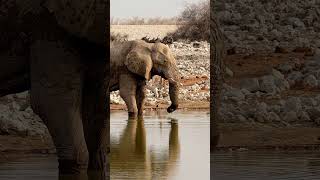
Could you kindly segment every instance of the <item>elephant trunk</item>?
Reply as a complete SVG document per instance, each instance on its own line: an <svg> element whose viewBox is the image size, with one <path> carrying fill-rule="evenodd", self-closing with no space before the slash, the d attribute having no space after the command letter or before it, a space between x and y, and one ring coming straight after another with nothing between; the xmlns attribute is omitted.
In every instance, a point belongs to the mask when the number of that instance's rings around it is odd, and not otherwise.
<svg viewBox="0 0 320 180"><path fill-rule="evenodd" d="M178 108L179 102L179 98L178 100L179 94L180 82L180 76L178 72L177 68L174 68L174 71L171 71L174 73L171 73L165 74L166 78L169 82L169 92L171 103L170 107L167 108L167 112L170 113L174 111Z"/></svg>

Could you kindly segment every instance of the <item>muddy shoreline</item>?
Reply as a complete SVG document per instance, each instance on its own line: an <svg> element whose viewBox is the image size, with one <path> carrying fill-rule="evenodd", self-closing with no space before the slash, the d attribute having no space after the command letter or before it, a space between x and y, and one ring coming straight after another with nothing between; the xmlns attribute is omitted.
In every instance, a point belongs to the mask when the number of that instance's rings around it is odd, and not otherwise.
<svg viewBox="0 0 320 180"><path fill-rule="evenodd" d="M217 148L217 151L250 151L283 150L287 151L306 150L320 150L320 128L308 127L298 127L300 128L292 127L281 128L266 126L268 125L254 125L232 124L221 124L221 140Z"/></svg>
<svg viewBox="0 0 320 180"><path fill-rule="evenodd" d="M0 163L5 163L17 159L21 158L37 156L55 154L56 151L54 147L50 137L43 138L37 137L22 137L14 135L0 135Z"/></svg>
<svg viewBox="0 0 320 180"><path fill-rule="evenodd" d="M208 102L195 102L191 101L189 102L181 102L179 105L178 111L179 110L208 110L209 113L210 109L210 103ZM169 104L165 103L159 103L159 104L151 106L150 105L146 105L145 107L145 111L152 111L163 110L169 107ZM110 110L126 110L126 105L124 104L110 104Z"/></svg>

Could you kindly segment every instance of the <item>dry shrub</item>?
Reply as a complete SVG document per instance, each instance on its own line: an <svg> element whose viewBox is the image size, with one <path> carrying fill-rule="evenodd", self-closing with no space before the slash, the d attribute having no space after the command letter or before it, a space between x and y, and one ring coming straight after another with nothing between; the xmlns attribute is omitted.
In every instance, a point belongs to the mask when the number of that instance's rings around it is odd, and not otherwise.
<svg viewBox="0 0 320 180"><path fill-rule="evenodd" d="M209 31L210 29L210 4L209 0L206 0L206 1L194 4L191 4L187 5L178 18L178 21L181 22L181 23L176 31L172 33L169 33L168 36L171 36L175 41L180 40L201 41L209 41L210 35Z"/></svg>
<svg viewBox="0 0 320 180"><path fill-rule="evenodd" d="M113 41L121 41L121 42L129 40L128 39L128 34L115 33L111 32L110 36L110 40Z"/></svg>

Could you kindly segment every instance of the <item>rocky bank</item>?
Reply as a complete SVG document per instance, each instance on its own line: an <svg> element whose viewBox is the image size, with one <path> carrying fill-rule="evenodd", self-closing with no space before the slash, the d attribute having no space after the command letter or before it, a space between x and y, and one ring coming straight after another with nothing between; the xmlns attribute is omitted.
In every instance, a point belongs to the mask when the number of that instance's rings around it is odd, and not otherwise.
<svg viewBox="0 0 320 180"><path fill-rule="evenodd" d="M239 83L233 87L227 84L224 84L222 95L223 102L220 114L221 113L224 122L230 123L234 122L253 123L265 123L277 126L320 126L320 76L319 72L320 66L320 51L316 52L315 56L306 58L306 61L292 61L273 67L266 75L240 79Z"/></svg>
<svg viewBox="0 0 320 180"><path fill-rule="evenodd" d="M30 106L28 92L24 92L22 93L5 96L0 98L0 135L8 135L31 136L43 136L43 137L48 135L47 129L40 118L34 114Z"/></svg>
<svg viewBox="0 0 320 180"><path fill-rule="evenodd" d="M279 46L289 49L300 47L311 47L315 48L320 47L320 41L319 37L320 27L320 0L280 0L240 0L216 0L216 14L220 21L226 40L226 44L228 48L235 48L236 52L241 53L253 53L259 51L264 51L273 52L275 47Z"/></svg>

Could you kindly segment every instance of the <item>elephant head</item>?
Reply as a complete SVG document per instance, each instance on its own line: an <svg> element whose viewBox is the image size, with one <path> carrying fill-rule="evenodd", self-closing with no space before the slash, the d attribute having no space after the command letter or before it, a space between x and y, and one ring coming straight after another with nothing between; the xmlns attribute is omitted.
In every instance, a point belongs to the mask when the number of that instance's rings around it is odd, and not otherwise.
<svg viewBox="0 0 320 180"><path fill-rule="evenodd" d="M107 37L106 31L109 13L107 10L109 4L109 0L50 0L46 0L44 6L52 13L53 13L57 20L57 23L67 31L75 36L86 39L92 42L105 45L106 46L105 37Z"/></svg>
<svg viewBox="0 0 320 180"><path fill-rule="evenodd" d="M159 42L155 43L148 43L141 41L136 41L133 45L133 47L126 57L125 64L130 71L143 77L148 81L154 75L158 75L165 79L169 81L169 93L171 102L171 106L166 110L170 113L176 110L178 107L179 101L178 103L179 87L180 75L176 63L176 61L173 55L168 46L164 44Z"/></svg>

